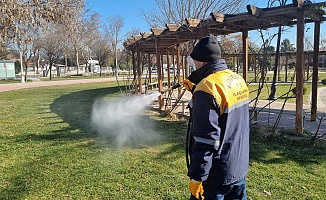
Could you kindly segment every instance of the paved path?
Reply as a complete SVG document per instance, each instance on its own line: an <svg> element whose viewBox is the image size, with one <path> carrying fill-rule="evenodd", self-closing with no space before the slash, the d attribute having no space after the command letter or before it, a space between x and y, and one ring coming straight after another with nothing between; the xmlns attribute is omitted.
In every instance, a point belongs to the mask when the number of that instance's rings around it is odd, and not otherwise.
<svg viewBox="0 0 326 200"><path fill-rule="evenodd" d="M250 121L258 124L274 126L276 122L283 104L282 102L273 102L268 106L263 109L257 116L257 121L252 120ZM282 128L289 130L295 130L296 107L296 103L286 103L284 107L283 115L282 114L277 127ZM319 132L318 130L319 135L326 133L326 87L318 88L317 117L321 119L325 119L320 125ZM303 114L304 118L303 123L304 130L314 133L316 133L320 120L312 121L310 119L310 105L303 105L303 109L304 113ZM259 100L255 110L259 110L271 102L267 100ZM182 100L188 101L191 97L191 93L186 92ZM183 108L178 108L177 112L181 112ZM253 105L253 101L250 105L252 107ZM250 118L254 117L253 113Z"/></svg>
<svg viewBox="0 0 326 200"><path fill-rule="evenodd" d="M78 84L88 83L101 82L115 81L117 79L114 77L110 78L82 79L73 80L53 81L37 81L37 79L32 82L21 83L1 84L0 85L0 92L8 91L34 87L54 86L59 85Z"/></svg>

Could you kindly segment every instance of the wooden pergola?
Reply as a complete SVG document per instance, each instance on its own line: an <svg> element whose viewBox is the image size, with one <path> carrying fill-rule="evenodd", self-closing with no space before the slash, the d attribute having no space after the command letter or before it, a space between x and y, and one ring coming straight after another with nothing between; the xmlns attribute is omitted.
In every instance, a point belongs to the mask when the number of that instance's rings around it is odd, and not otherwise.
<svg viewBox="0 0 326 200"><path fill-rule="evenodd" d="M233 15L228 14L212 13L206 20L190 19L186 19L186 24L181 25L171 24L166 24L166 29L160 29L152 28L150 33L145 32L127 39L124 44L125 48L132 53L134 79L138 81L139 86L142 85L141 62L141 54L147 54L150 61L150 54L155 55L156 59L156 65L158 68L158 87L160 91L163 89L163 56L166 56L167 63L170 64L169 55L176 56L176 63L180 64L181 59L190 52L181 52L180 46L184 44L188 44L195 41L208 34L219 35L226 35L234 33L242 33L243 48L242 53L243 78L247 81L248 76L248 32L254 30L259 30L282 26L297 26L296 39L297 37L296 46L297 50L296 55L296 123L295 127L297 132L303 132L303 96L304 68L305 64L304 59L304 25L307 23L314 23L314 41L313 64L312 91L311 120L316 120L317 106L318 63L319 51L320 25L322 21L325 21L325 14L321 7L326 7L326 2L316 3L306 3L302 0L297 0L292 4L270 8L259 8L251 5L247 5L247 12ZM162 94L159 98L160 109L164 106ZM178 74L178 82L181 82L180 72ZM139 87L137 92L142 93L142 87ZM168 72L168 80L170 76ZM186 72L185 76L189 75ZM181 65L178 70L182 67Z"/></svg>

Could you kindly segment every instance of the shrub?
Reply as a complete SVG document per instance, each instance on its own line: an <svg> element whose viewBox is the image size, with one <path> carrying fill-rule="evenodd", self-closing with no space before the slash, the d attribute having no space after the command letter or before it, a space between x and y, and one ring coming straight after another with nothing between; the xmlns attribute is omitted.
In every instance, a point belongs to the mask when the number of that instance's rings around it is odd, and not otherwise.
<svg viewBox="0 0 326 200"><path fill-rule="evenodd" d="M326 85L326 79L322 79L324 80L321 80L321 83L324 85Z"/></svg>
<svg viewBox="0 0 326 200"><path fill-rule="evenodd" d="M19 61L16 61L15 64L15 73L18 74L21 72L21 66Z"/></svg>
<svg viewBox="0 0 326 200"><path fill-rule="evenodd" d="M307 93L308 89L306 85L303 85L303 95L305 95ZM296 95L296 87L295 87L290 91L292 92L295 97Z"/></svg>

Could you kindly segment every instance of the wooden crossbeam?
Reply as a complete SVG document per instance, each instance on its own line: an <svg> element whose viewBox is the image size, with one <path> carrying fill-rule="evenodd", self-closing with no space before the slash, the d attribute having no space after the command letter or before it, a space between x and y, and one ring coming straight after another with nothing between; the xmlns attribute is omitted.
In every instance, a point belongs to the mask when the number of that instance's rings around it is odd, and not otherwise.
<svg viewBox="0 0 326 200"><path fill-rule="evenodd" d="M178 30L180 26L176 24L166 24L166 28L167 27L169 31L174 32Z"/></svg>
<svg viewBox="0 0 326 200"><path fill-rule="evenodd" d="M141 37L143 36L136 35L131 36L137 41L143 38Z"/></svg>
<svg viewBox="0 0 326 200"><path fill-rule="evenodd" d="M259 17L261 12L262 12L262 9L259 8L255 6L251 5L247 5L247 10L249 15L253 15Z"/></svg>
<svg viewBox="0 0 326 200"><path fill-rule="evenodd" d="M156 36L161 34L164 30L165 29L152 28L151 30L154 35Z"/></svg>
<svg viewBox="0 0 326 200"><path fill-rule="evenodd" d="M131 44L135 42L135 39L133 38L128 38L127 41Z"/></svg>
<svg viewBox="0 0 326 200"><path fill-rule="evenodd" d="M223 21L224 23L225 15L224 14L218 13L211 13L210 15L214 21L222 23Z"/></svg>
<svg viewBox="0 0 326 200"><path fill-rule="evenodd" d="M152 33L146 32L142 32L140 33L143 39L145 39L149 37Z"/></svg>
<svg viewBox="0 0 326 200"><path fill-rule="evenodd" d="M200 22L201 21L197 19L187 18L186 19L187 24L191 27L197 27Z"/></svg>
<svg viewBox="0 0 326 200"><path fill-rule="evenodd" d="M314 21L317 22L321 21L321 16L317 13L314 11L308 11L304 13Z"/></svg>
<svg viewBox="0 0 326 200"><path fill-rule="evenodd" d="M247 7L248 12L235 15L212 13L209 18L205 20L201 20L189 18L186 19L186 24L182 25L182 26L174 24L166 24L166 29L151 28L151 33L141 33L140 36L132 39L128 39L124 44L125 45L129 44L130 48L134 48L134 44L137 40L142 49L149 48L154 49L152 48L155 35L160 44L160 48L166 48L173 44L186 42L194 38L197 38L202 36L204 32L212 33L217 35L221 35L251 30L264 29L281 26L291 26L297 24L297 13L300 9L300 3L270 8L259 8L249 4ZM323 2L310 4L304 3L302 5L302 10L304 13L304 23L309 23L319 21L326 21L321 8L322 6L326 7L326 1Z"/></svg>

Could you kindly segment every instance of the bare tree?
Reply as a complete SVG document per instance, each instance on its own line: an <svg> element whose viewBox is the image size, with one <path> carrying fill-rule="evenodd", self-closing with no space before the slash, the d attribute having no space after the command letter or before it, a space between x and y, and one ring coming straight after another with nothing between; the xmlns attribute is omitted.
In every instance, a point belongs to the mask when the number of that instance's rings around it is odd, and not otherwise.
<svg viewBox="0 0 326 200"><path fill-rule="evenodd" d="M27 60L29 60L31 58L33 50L33 43L34 39L32 31L26 31L21 35L20 33L11 40L7 40L7 47L13 51L17 52L20 57L20 63L21 81L22 83L27 81L27 78L26 73L23 72L26 71L27 73Z"/></svg>
<svg viewBox="0 0 326 200"><path fill-rule="evenodd" d="M58 27L53 26L52 28L48 28L46 32L43 33L41 39L37 42L39 42L38 46L40 46L45 58L47 59L49 64L50 80L52 79L52 70L53 64L63 57L64 53L65 40L64 39L65 37L63 33L63 27Z"/></svg>
<svg viewBox="0 0 326 200"><path fill-rule="evenodd" d="M108 64L109 59L111 52L110 46L109 46L107 41L105 37L99 32L98 31L98 35L95 40L91 43L90 48L93 53L96 57L99 62L100 70L100 76L102 76L102 67Z"/></svg>
<svg viewBox="0 0 326 200"><path fill-rule="evenodd" d="M120 15L117 15L113 16L109 16L107 20L108 23L106 27L105 26L106 32L106 33L112 45L114 52L115 57L114 60L115 60L114 64L116 77L118 78L118 69L117 71L118 65L118 45L122 40L122 38L120 38L120 34L122 29L124 25L124 20Z"/></svg>
<svg viewBox="0 0 326 200"><path fill-rule="evenodd" d="M73 21L78 12L83 8L84 4L84 0L46 0L48 1L40 0L0 0L0 12L1 16L0 21L0 44L7 43L10 39L12 44L13 43L17 45L18 50L20 54L21 64L21 69L23 69L23 61L26 47L30 47L34 36L31 32L36 30L38 31L46 27L47 22L61 23L65 23L69 21ZM22 75L22 83L23 81L23 77Z"/></svg>
<svg viewBox="0 0 326 200"><path fill-rule="evenodd" d="M155 8L151 8L147 10L142 9L141 14L146 22L152 27L157 27L157 28L165 26L166 23L172 23L180 25L185 23L185 18L193 18L203 20L201 19L206 19L211 12L228 13L235 13L240 12L240 10L245 9L245 5L247 4L247 0L222 0L218 1L214 0L155 0Z"/></svg>
<svg viewBox="0 0 326 200"><path fill-rule="evenodd" d="M96 13L92 14L88 14L89 11L85 11L82 16L82 12L78 17L78 21L74 23L70 23L68 26L69 35L69 39L73 47L75 52L77 69L77 74L79 74L79 67L80 69L79 60L79 53L87 47L94 39L94 32L99 28L100 24L99 15Z"/></svg>
<svg viewBox="0 0 326 200"><path fill-rule="evenodd" d="M5 46L0 44L0 60L8 59L7 58L8 54L10 53Z"/></svg>
<svg viewBox="0 0 326 200"><path fill-rule="evenodd" d="M40 0L0 0L0 12L1 16L0 21L0 42L3 42L8 39L12 39L16 38L20 35L22 35L31 28L39 28L44 27L44 22L50 22L61 23L72 20L76 14L83 8L84 4L84 0L46 0L48 1Z"/></svg>

